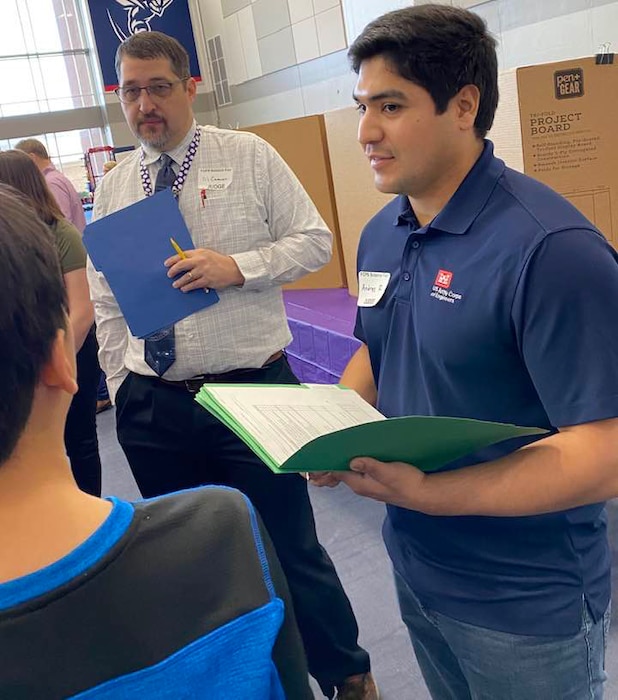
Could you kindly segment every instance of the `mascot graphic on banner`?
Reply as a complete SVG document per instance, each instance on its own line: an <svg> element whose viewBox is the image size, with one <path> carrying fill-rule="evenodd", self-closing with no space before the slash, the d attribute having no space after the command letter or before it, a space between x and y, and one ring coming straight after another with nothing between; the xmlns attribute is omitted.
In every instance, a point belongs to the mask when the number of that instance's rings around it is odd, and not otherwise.
<svg viewBox="0 0 618 700"><path fill-rule="evenodd" d="M111 14L108 8L107 13L112 29L120 41L124 41L127 37L138 32L151 31L150 22L156 17L161 17L174 0L116 0L117 4L121 6L127 14L127 32L125 33L122 28L114 19Z"/></svg>

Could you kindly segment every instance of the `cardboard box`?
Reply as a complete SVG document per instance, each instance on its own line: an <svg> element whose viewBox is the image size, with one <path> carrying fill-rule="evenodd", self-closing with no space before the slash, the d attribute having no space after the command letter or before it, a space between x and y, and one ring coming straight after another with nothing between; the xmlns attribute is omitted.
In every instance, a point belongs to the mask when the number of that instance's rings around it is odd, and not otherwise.
<svg viewBox="0 0 618 700"><path fill-rule="evenodd" d="M253 132L268 142L276 149L296 175L316 206L318 210L333 234L333 253L331 261L319 271L305 275L294 283L285 285L284 289L340 288L346 286L346 281L341 241L323 115L315 115L273 123L246 127L242 130Z"/></svg>
<svg viewBox="0 0 618 700"><path fill-rule="evenodd" d="M618 62L597 64L595 58L584 58L555 63L517 69L517 77L525 173L545 183L567 198L618 248L618 171L616 155L618 151Z"/></svg>

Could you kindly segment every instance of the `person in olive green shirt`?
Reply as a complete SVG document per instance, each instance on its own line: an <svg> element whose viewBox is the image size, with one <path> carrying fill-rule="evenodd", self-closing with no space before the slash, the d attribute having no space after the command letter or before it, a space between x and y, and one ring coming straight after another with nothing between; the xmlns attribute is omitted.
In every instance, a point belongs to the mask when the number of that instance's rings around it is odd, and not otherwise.
<svg viewBox="0 0 618 700"><path fill-rule="evenodd" d="M69 315L74 337L77 354L77 379L79 388L70 407L65 430L65 444L75 478L81 489L94 495L101 495L101 467L96 429L96 395L100 372L97 356L98 350L93 323L94 317L85 270L86 264L86 254L79 230L65 218L49 189L42 174L27 154L19 150L8 150L0 153L0 182L10 185L25 195L40 217L50 228L54 235L69 303Z"/></svg>

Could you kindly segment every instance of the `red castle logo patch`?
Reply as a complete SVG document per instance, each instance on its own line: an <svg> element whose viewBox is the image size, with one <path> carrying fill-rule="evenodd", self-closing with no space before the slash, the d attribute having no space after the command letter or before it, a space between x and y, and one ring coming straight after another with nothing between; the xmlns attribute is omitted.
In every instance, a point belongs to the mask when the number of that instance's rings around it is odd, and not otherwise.
<svg viewBox="0 0 618 700"><path fill-rule="evenodd" d="M451 284L453 276L453 273L447 270L439 269L434 282L435 286L445 289L449 288Z"/></svg>

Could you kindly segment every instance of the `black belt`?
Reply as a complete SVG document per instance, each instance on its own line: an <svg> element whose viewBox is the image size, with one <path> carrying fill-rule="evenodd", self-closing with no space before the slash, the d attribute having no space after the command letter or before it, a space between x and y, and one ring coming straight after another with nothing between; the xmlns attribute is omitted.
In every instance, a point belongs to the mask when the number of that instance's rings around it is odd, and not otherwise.
<svg viewBox="0 0 618 700"><path fill-rule="evenodd" d="M198 392L204 383L241 383L246 380L251 373L261 372L277 361L284 357L284 352L280 350L269 357L262 367L258 368L241 368L218 374L204 374L184 380L168 380L160 377L153 379L157 379L165 384L182 389L194 394Z"/></svg>

